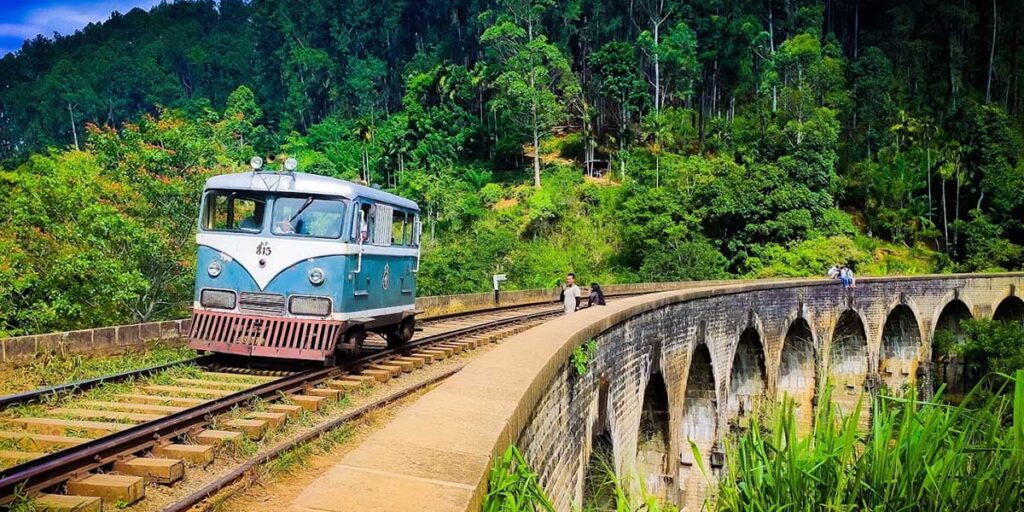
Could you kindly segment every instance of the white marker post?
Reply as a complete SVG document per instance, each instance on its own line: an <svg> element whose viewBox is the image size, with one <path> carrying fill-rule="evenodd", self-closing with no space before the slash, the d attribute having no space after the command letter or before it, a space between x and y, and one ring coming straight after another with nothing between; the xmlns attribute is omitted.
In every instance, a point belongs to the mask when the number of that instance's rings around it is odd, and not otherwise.
<svg viewBox="0 0 1024 512"><path fill-rule="evenodd" d="M507 280L506 274L495 274L492 278L494 294L494 304L497 306L500 302L500 290L499 292L501 282Z"/></svg>

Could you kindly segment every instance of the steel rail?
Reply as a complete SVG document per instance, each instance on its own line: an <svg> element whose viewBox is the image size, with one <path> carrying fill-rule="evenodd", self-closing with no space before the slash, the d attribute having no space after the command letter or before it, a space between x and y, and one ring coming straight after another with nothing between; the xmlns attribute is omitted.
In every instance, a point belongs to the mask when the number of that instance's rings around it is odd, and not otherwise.
<svg viewBox="0 0 1024 512"><path fill-rule="evenodd" d="M394 349L384 349L345 363L341 366L307 370L266 383L142 424L22 463L0 472L0 505L10 500L16 492L33 493L63 482L115 460L119 457L147 449L166 439L172 439L205 425L214 417L256 398L268 398L301 390L320 383L346 371L356 371L379 360L461 336L502 327L558 314L561 310L547 310L538 312L495 320L426 337Z"/></svg>

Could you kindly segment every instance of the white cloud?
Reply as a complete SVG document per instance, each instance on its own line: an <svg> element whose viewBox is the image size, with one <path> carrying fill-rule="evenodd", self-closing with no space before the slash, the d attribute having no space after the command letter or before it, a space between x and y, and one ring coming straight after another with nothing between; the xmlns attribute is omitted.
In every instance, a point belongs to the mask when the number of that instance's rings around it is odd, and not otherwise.
<svg viewBox="0 0 1024 512"><path fill-rule="evenodd" d="M107 0L87 5L75 5L67 3L59 3L28 10L22 19L12 23L0 23L0 37L17 37L23 39L30 39L39 34L49 37L55 32L63 34L71 34L92 22L99 22L107 20L114 11L125 13L135 7L141 7L147 9L159 3L161 0Z"/></svg>

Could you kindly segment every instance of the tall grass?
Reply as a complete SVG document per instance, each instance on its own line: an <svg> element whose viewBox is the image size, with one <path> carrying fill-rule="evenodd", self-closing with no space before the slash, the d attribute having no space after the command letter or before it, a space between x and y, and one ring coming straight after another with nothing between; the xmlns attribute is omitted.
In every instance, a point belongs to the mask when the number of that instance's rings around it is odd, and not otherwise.
<svg viewBox="0 0 1024 512"><path fill-rule="evenodd" d="M537 475L524 458L515 445L510 445L503 454L495 463L490 472L488 490L482 509L483 512L534 512L538 510L554 512L554 507L544 492L538 480Z"/></svg>
<svg viewBox="0 0 1024 512"><path fill-rule="evenodd" d="M634 472L632 477L619 477L613 468L611 447L610 443L595 443L586 471L586 479L584 491L582 512L676 512L680 510L675 506L664 502L657 496L649 491L643 478Z"/></svg>
<svg viewBox="0 0 1024 512"><path fill-rule="evenodd" d="M728 443L728 472L721 482L716 506L718 511L888 511L1013 512L1024 510L1024 371L1017 371L1014 377L993 374L987 388L1001 391L993 394L979 392L980 384L955 406L943 402L941 392L929 402L917 401L912 393L906 397L880 396L869 401L874 416L867 432L858 430L859 408L843 418L835 407L827 391L822 398L812 433L806 437L797 436L792 403L783 403L769 424L755 419L749 430Z"/></svg>

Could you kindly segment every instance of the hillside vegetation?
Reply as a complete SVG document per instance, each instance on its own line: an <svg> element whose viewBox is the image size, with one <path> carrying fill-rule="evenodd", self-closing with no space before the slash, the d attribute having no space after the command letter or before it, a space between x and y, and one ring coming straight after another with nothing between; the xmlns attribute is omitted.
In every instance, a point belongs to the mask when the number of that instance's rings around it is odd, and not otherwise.
<svg viewBox="0 0 1024 512"><path fill-rule="evenodd" d="M301 171L371 182L419 202L424 211L425 254L419 294L487 291L492 273L508 273L510 288L553 286L569 270L587 283L719 278L820 275L835 262L849 263L860 275L1020 269L1024 261L1024 169L1022 127L1024 3L957 3L935 0L662 1L658 0L332 1L176 1L118 15L73 34L28 41L0 62L0 336L183 316L190 305L197 201L207 176L242 170L251 155L298 158Z"/></svg>

